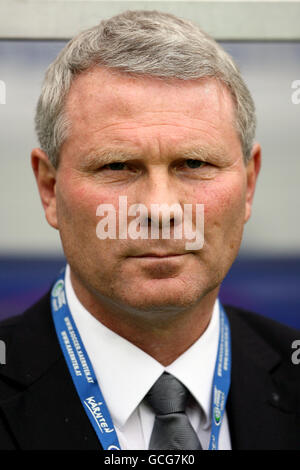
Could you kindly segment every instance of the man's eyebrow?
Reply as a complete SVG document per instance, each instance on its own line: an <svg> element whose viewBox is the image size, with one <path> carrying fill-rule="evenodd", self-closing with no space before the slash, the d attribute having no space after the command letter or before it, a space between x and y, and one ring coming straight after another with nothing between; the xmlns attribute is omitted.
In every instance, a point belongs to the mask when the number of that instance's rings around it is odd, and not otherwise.
<svg viewBox="0 0 300 470"><path fill-rule="evenodd" d="M83 161L83 166L86 168L90 167L92 168L96 165L106 165L110 163L118 161L120 162L124 162L135 159L141 158L140 155L133 152L124 151L116 149L99 149L90 152L84 156Z"/></svg>
<svg viewBox="0 0 300 470"><path fill-rule="evenodd" d="M196 159L200 159L204 161L209 161L214 160L212 161L220 160L224 161L230 158L226 149L221 146L216 147L198 146L196 147L186 148L176 152L174 156L175 158Z"/></svg>
<svg viewBox="0 0 300 470"><path fill-rule="evenodd" d="M91 167L92 168L96 165L106 165L116 161L121 162L126 162L132 160L144 159L143 155L134 151L126 151L119 149L97 149L97 150L89 152L84 158L83 164L85 168ZM223 161L230 158L226 149L221 146L216 147L198 146L197 147L193 146L193 147L176 151L171 154L172 160L177 159L199 159L203 161Z"/></svg>

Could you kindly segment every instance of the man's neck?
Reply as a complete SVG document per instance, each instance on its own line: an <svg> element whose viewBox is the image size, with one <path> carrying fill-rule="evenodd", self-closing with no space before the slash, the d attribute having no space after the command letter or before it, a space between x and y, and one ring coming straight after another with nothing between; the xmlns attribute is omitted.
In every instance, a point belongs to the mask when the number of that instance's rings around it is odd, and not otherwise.
<svg viewBox="0 0 300 470"><path fill-rule="evenodd" d="M71 271L70 274L72 286L77 297L86 310L105 326L120 336L124 338L151 356L163 365L166 366L173 362L200 338L208 326L212 315L215 302L219 291L219 287L206 294L202 300L196 305L177 314L166 313L160 316L157 311L153 313L153 317L147 318L144 316L134 315L121 308L117 308L114 304L99 298L85 287Z"/></svg>

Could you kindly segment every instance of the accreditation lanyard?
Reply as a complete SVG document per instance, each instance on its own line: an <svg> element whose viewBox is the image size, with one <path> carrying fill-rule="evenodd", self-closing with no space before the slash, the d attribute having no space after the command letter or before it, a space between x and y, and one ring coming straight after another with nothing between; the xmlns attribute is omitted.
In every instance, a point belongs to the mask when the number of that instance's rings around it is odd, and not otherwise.
<svg viewBox="0 0 300 470"><path fill-rule="evenodd" d="M53 287L51 293L51 303L52 315L59 342L70 373L82 404L104 450L121 450L116 431L89 358L84 346L69 308L65 291L65 270L63 270ZM228 320L222 305L220 311L220 327L218 351L214 374L212 397L212 427L209 450L217 450L220 429L225 410L226 401L230 385L231 354L230 349L230 329Z"/></svg>

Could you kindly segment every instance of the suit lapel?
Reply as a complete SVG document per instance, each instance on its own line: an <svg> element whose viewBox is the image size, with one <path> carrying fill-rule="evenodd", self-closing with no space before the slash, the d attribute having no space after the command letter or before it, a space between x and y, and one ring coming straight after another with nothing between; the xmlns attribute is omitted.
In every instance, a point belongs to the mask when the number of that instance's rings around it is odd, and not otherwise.
<svg viewBox="0 0 300 470"><path fill-rule="evenodd" d="M50 310L49 294L20 318L8 350L6 366L1 369L1 376L5 377L6 388L2 394L5 398L0 401L0 408L4 414L17 448L24 449L101 449L99 442L79 399L63 357L56 336Z"/></svg>
<svg viewBox="0 0 300 470"><path fill-rule="evenodd" d="M296 406L295 398L292 394L293 385L289 383L289 375L284 379L285 369L278 354L241 318L237 310L226 307L226 311L230 320L232 343L232 372L230 393L228 397L227 410L233 449L268 450L279 449L297 449L299 445L299 426L296 422L295 410ZM282 384L285 384L285 390L282 390Z"/></svg>

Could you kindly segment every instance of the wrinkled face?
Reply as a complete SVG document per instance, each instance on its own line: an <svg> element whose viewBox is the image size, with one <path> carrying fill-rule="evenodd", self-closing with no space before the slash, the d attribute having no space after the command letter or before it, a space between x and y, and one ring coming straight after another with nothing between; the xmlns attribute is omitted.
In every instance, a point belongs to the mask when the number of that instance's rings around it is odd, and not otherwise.
<svg viewBox="0 0 300 470"><path fill-rule="evenodd" d="M183 82L176 80L170 84L154 78L132 78L96 67L77 77L72 86L67 101L67 112L72 124L71 133L62 148L56 183L56 211L50 223L59 229L66 257L76 278L100 300L111 300L115 305L133 312L180 310L196 305L209 292L216 291L238 253L245 221L249 218L257 170L253 161L246 167L243 161L241 146L234 124L234 112L232 100L227 89L212 79ZM196 204L204 204L204 244L201 249L185 250L186 239L173 239L171 222L170 239L151 239L150 232L148 239L118 238L119 215L118 217L119 196L127 196L127 207L137 203L143 203L150 215L152 204L178 204L183 208L185 204L191 204L195 215ZM98 205L111 204L116 208L116 238L100 239L95 232L101 218L96 214ZM150 253L179 255L162 257L140 256ZM134 218L128 215L128 223Z"/></svg>

